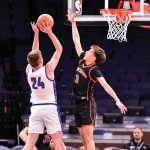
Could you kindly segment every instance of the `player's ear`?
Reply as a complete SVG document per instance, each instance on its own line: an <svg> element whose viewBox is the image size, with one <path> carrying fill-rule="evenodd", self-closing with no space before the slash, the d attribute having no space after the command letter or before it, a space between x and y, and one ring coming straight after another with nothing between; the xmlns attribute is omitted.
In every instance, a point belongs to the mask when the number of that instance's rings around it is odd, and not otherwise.
<svg viewBox="0 0 150 150"><path fill-rule="evenodd" d="M96 62L96 57L95 54L92 58L92 60Z"/></svg>

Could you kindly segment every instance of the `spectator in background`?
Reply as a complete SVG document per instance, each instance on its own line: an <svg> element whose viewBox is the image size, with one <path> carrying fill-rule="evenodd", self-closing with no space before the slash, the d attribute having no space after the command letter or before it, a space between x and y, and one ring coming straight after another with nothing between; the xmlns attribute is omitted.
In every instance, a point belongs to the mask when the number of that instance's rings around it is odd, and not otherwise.
<svg viewBox="0 0 150 150"><path fill-rule="evenodd" d="M86 150L84 146L81 146L77 149L80 150Z"/></svg>
<svg viewBox="0 0 150 150"><path fill-rule="evenodd" d="M135 128L133 132L133 137L129 143L124 146L125 149L130 150L149 150L148 146L144 143L143 138L143 132L141 128Z"/></svg>

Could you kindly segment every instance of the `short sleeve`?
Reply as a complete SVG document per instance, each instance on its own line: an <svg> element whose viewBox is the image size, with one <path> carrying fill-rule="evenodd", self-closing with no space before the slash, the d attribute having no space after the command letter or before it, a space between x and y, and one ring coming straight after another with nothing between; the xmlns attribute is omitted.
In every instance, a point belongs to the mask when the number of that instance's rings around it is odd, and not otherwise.
<svg viewBox="0 0 150 150"><path fill-rule="evenodd" d="M80 60L84 58L85 54L85 52L82 52L80 55L79 60L80 58Z"/></svg>
<svg viewBox="0 0 150 150"><path fill-rule="evenodd" d="M95 80L97 79L95 78L102 77L103 77L102 73L98 67L94 68L91 72L91 77Z"/></svg>

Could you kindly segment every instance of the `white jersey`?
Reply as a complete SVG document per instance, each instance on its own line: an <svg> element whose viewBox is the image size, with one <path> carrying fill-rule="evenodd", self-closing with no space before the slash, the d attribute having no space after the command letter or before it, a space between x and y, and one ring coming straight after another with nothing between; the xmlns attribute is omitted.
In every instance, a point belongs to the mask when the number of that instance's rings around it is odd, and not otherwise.
<svg viewBox="0 0 150 150"><path fill-rule="evenodd" d="M31 97L30 102L34 104L43 103L57 103L57 99L56 86L55 80L50 80L47 75L46 70L46 66L44 66L40 68L35 71L34 71L30 66L28 71L27 74L27 79L31 89Z"/></svg>

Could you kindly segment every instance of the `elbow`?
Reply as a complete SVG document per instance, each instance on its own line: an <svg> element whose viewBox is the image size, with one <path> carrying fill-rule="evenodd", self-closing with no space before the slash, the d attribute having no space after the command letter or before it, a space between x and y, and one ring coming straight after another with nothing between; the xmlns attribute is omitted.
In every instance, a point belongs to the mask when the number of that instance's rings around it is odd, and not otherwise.
<svg viewBox="0 0 150 150"><path fill-rule="evenodd" d="M63 51L63 48L61 44L59 44L59 51Z"/></svg>
<svg viewBox="0 0 150 150"><path fill-rule="evenodd" d="M61 48L61 51L63 51L63 47L61 46L60 50Z"/></svg>
<svg viewBox="0 0 150 150"><path fill-rule="evenodd" d="M22 136L22 132L20 132L19 135L20 139Z"/></svg>
<svg viewBox="0 0 150 150"><path fill-rule="evenodd" d="M56 48L56 51L60 53L62 53L63 49L63 48L64 47L60 46Z"/></svg>
<svg viewBox="0 0 150 150"><path fill-rule="evenodd" d="M59 50L62 54L63 49L62 45Z"/></svg>

